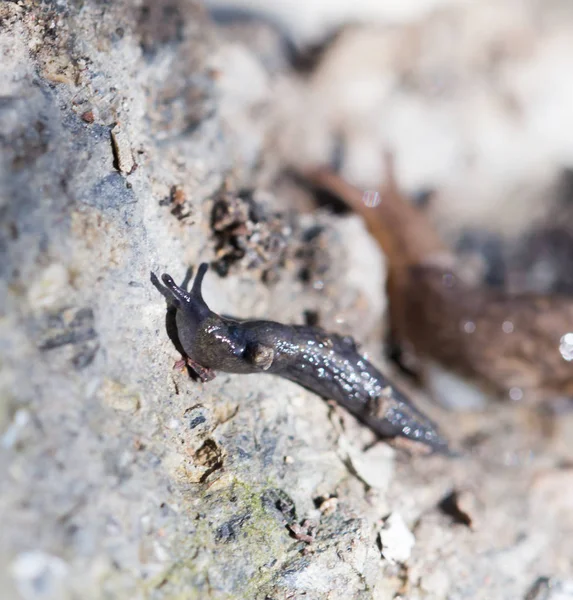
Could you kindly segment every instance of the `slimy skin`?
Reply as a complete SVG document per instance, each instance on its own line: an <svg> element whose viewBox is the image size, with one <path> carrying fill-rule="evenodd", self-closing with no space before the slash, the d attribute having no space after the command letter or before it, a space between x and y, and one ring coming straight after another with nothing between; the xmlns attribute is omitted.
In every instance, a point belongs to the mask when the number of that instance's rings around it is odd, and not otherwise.
<svg viewBox="0 0 573 600"><path fill-rule="evenodd" d="M203 299L200 286L209 265L202 263L199 268L190 293L176 285L171 276L163 274L164 289L152 273L152 280L176 310L176 325L180 343L187 356L187 362L204 381L213 379L215 370L231 373L268 373L278 375L300 384L323 398L336 401L381 437L402 437L422 444L431 450L448 453L447 443L439 434L434 423L418 410L395 386L358 352L356 344L351 338L328 333L317 327L283 324L265 320L238 321L222 317L211 311Z"/></svg>

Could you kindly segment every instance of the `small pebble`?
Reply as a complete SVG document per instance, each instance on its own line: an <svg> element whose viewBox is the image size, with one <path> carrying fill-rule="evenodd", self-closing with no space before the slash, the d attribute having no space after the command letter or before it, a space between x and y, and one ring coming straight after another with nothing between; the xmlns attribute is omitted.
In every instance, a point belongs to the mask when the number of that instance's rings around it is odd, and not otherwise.
<svg viewBox="0 0 573 600"><path fill-rule="evenodd" d="M94 122L95 118L94 119L94 114L92 110L88 110L81 115L82 120L90 124Z"/></svg>
<svg viewBox="0 0 573 600"><path fill-rule="evenodd" d="M326 499L320 504L319 509L323 515L328 516L336 512L338 505L338 497L331 497Z"/></svg>
<svg viewBox="0 0 573 600"><path fill-rule="evenodd" d="M125 131L117 124L111 129L111 134L114 157L116 162L116 166L121 173L126 174L132 173L136 165L134 160L130 141Z"/></svg>
<svg viewBox="0 0 573 600"><path fill-rule="evenodd" d="M379 534L382 547L382 554L384 558L393 563L406 563L410 556L415 543L415 537L407 527L402 517L399 513L394 512L387 517Z"/></svg>

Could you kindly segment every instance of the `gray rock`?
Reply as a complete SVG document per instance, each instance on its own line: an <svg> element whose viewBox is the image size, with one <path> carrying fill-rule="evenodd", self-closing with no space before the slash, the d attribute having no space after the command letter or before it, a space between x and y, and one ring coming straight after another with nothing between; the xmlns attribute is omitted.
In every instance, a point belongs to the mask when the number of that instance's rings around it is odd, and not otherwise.
<svg viewBox="0 0 573 600"><path fill-rule="evenodd" d="M3 4L0 35L2 99L0 107L2 250L1 400L2 404L2 565L12 586L25 598L120 597L252 597L305 588L307 574L322 570L320 554L300 558L306 544L293 538L289 528L315 511L313 499L321 490L332 491L348 474L337 456L324 402L290 383L268 378L222 376L204 387L171 366L178 356L165 330L165 302L149 282L149 270L183 273L190 264L214 258L216 243L210 231L210 201L226 176L230 143L222 134L205 57L212 51L208 22L199 8L181 4L177 36L153 42L139 31L137 17L126 3L62 2L52 5ZM299 282L295 243L305 227L294 222L293 250L243 276L239 260L225 282L211 272L209 282L235 311L254 311L257 297L283 314L268 315L299 322L305 309L303 284ZM325 593L340 587L356 598L364 592L349 590L358 577L341 562L336 586L325 577L310 587ZM193 218L180 219L163 200L174 186L182 191L170 201L185 201ZM270 238L263 220L248 240L253 257ZM261 140L253 138L246 157L234 157L249 176L253 149L260 155ZM321 544L335 562L336 526ZM272 288L256 280L271 267L273 272ZM370 542L366 527L357 525L364 549ZM329 298L322 314L333 314L337 304ZM203 91L191 99L197 81Z"/></svg>
<svg viewBox="0 0 573 600"><path fill-rule="evenodd" d="M213 203L223 190L256 190L265 178L265 159L275 160L264 139L276 124L268 121L274 83L255 53L225 43L200 6L182 0L140 3L60 0L59 2L0 3L0 434L0 585L4 598L254 598L369 599L402 596L466 598L524 597L537 576L552 577L572 538L560 499L560 522L544 511L545 487L531 501L530 490L538 464L552 469L552 452L532 453L541 442L500 408L485 425L434 410L452 439L474 439L475 456L455 461L443 458L406 458L394 452L365 450L373 436L350 417L292 383L271 377L221 375L204 386L172 366L179 356L168 336L165 302L149 282L149 273L168 271L180 280L190 265L217 260L217 237L212 229ZM300 323L310 312L324 327L355 336L376 363L381 363L380 324L384 308L382 259L359 221L323 214L291 215L285 198L248 192L267 217L225 236L225 245L244 244L249 261L234 253L223 278L212 270L205 281L205 295L217 310L243 317L255 316ZM383 559L377 542L382 519L397 511L417 539L406 570ZM465 489L480 481L480 528L474 533L443 515L438 504L453 489ZM119 124L122 135L114 150L110 131ZM560 468L545 483L552 490Z"/></svg>

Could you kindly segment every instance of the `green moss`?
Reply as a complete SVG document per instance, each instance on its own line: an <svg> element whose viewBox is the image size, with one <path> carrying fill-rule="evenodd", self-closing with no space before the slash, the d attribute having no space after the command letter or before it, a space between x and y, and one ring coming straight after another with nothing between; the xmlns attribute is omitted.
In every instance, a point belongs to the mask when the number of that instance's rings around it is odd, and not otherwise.
<svg viewBox="0 0 573 600"><path fill-rule="evenodd" d="M176 542L181 556L189 556L173 565L165 572L145 584L146 597L174 600L181 598L208 600L253 599L264 585L269 583L293 546L286 530L278 518L264 508L261 498L268 485L250 484L235 478L229 486L214 493L207 488L203 494L194 532ZM228 537L221 539L221 531L228 532ZM189 510L197 511L198 504L194 504Z"/></svg>

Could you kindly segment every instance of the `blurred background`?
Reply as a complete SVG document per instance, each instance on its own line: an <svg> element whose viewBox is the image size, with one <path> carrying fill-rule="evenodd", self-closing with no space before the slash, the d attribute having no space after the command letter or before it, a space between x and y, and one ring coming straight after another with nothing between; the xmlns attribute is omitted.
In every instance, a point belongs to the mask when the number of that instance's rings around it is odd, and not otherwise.
<svg viewBox="0 0 573 600"><path fill-rule="evenodd" d="M335 164L345 178L364 189L376 186L384 176L380 156L385 147L396 151L399 184L416 202L427 203L426 208L437 228L458 251L476 277L513 290L573 291L573 276L569 267L573 255L572 216L573 112L573 4L564 1L508 0L501 2L458 0L353 1L320 1L208 0L207 4L227 43L215 60L223 85L243 86L243 99L264 110L255 110L254 120L265 136L271 160L301 168L324 163ZM231 128L244 128L244 139L254 124L231 118L243 110L236 105L227 107ZM240 50L243 45L255 52L249 56Z"/></svg>

